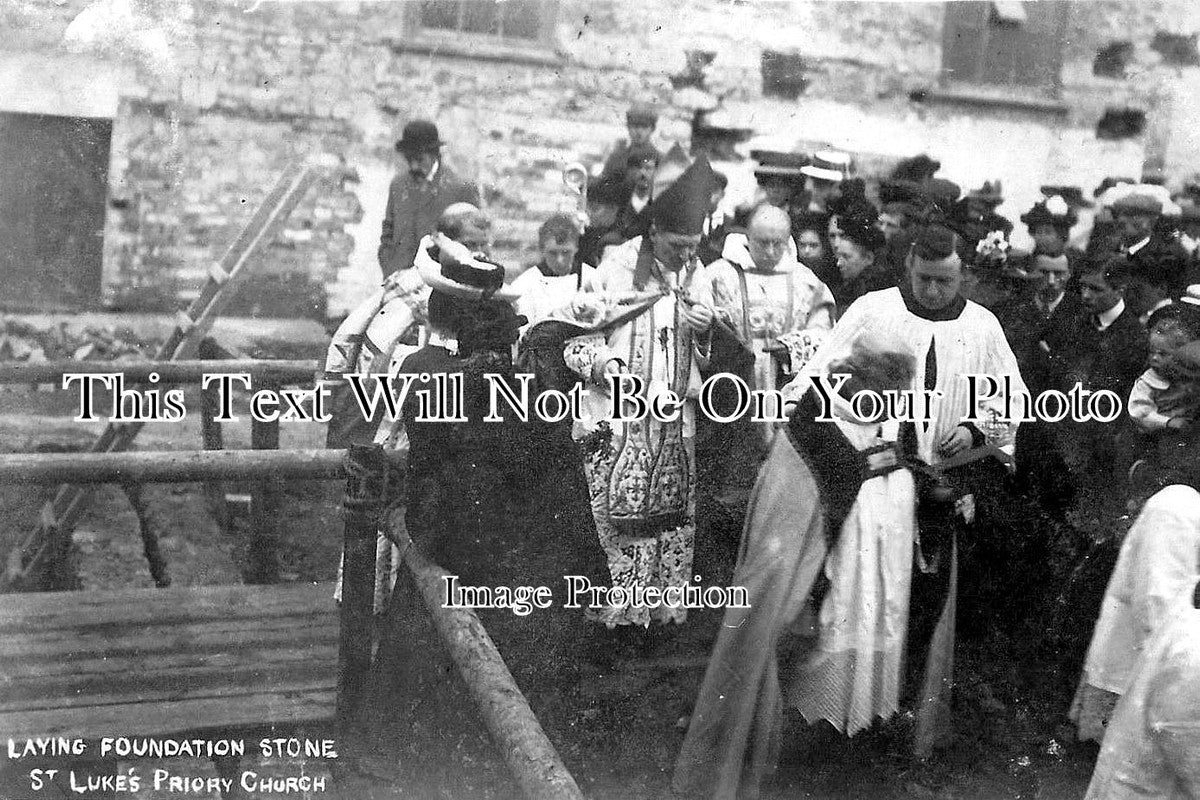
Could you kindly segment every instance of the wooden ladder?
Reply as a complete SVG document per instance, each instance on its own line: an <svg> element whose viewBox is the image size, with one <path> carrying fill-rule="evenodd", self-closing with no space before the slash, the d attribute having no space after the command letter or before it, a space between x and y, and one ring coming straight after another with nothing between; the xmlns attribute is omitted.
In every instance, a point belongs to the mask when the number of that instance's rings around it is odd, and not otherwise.
<svg viewBox="0 0 1200 800"><path fill-rule="evenodd" d="M270 241L307 192L317 175L300 161L290 163L260 206L219 261L212 264L201 292L186 310L179 312L175 329L153 358L159 361L191 358L233 295L234 286L250 272L246 268L253 256ZM47 555L53 555L50 588L66 588L64 576L59 572L71 540L71 531L92 495L92 487L65 485L59 488L54 499L44 506L37 527L10 552L4 574L0 578L0 591L7 591L21 584ZM141 422L109 423L90 452L117 452L127 450L145 424Z"/></svg>

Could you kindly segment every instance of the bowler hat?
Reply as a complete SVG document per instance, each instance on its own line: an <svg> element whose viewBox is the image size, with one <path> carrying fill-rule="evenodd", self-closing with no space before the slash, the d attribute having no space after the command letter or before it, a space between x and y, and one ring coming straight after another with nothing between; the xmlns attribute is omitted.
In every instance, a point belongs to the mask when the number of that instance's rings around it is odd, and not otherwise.
<svg viewBox="0 0 1200 800"><path fill-rule="evenodd" d="M396 150L402 153L418 153L439 149L444 143L440 140L437 126L431 121L418 119L410 122L404 127L401 139L397 140L395 146Z"/></svg>

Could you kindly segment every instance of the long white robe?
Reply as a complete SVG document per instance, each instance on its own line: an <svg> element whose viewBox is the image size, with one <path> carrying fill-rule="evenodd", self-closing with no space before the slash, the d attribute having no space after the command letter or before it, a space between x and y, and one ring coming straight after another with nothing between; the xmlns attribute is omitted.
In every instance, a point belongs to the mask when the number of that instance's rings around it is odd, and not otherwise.
<svg viewBox="0 0 1200 800"><path fill-rule="evenodd" d="M915 507L911 472L901 470L865 479L841 527L838 542L830 552L826 537L827 513L813 472L790 435L775 437L751 495L737 569L730 583L745 588L750 606L727 608L674 770L673 787L679 796L732 800L757 796L761 779L774 771L778 755L784 701L797 707L811 719L826 718L850 734L868 726L874 718L890 716L898 705L912 563ZM789 688L781 686L777 649L783 635L800 620L822 568L832 583L822 605L820 639ZM835 423L853 447L862 449L895 436L895 431L839 420ZM807 458L821 458L823 453L813 450Z"/></svg>
<svg viewBox="0 0 1200 800"><path fill-rule="evenodd" d="M849 355L858 341L875 351L892 350L910 354L914 360L914 375L908 389L920 397L926 388L928 357L932 348L935 372L928 415L920 402L908 411L921 420L915 423L917 458L934 466L944 459L937 451L938 444L971 414L979 420L974 426L983 434L985 443L1011 454L1014 449L1021 407L1016 402L1010 415L1003 396L971 395L968 375L987 376L1001 383L1007 379L1010 396L1018 397L1027 392L1018 364L994 314L968 299L953 319L927 319L947 314L928 313L924 316L909 310L899 287L869 293L858 299L846 311L798 377L783 390L786 396L799 397L817 376L835 372L830 366ZM949 737L951 730L951 694L957 598L957 545L951 547L947 594L932 635L923 683L918 698L918 722L914 737L914 751L920 756L928 755L932 748Z"/></svg>
<svg viewBox="0 0 1200 800"><path fill-rule="evenodd" d="M585 264L581 267L582 277L574 273L561 276L545 275L537 265L523 272L512 281L511 289L518 297L515 306L518 313L524 315L528 319L527 327L537 323L569 308L572 302L580 292L594 292L597 288L597 269Z"/></svg>
<svg viewBox="0 0 1200 800"><path fill-rule="evenodd" d="M1192 588L1200 577L1200 493L1188 486L1171 485L1149 498L1124 540L1106 592L1084 665L1083 677L1070 714L1078 726L1080 739L1105 739L1104 718L1115 704L1115 696L1125 693L1132 679L1135 665L1150 637L1172 616L1190 605Z"/></svg>
<svg viewBox="0 0 1200 800"><path fill-rule="evenodd" d="M1200 612L1189 604L1164 621L1163 626L1148 640L1144 651L1132 670L1130 685L1119 701L1087 791L1086 800L1195 800L1200 794Z"/></svg>

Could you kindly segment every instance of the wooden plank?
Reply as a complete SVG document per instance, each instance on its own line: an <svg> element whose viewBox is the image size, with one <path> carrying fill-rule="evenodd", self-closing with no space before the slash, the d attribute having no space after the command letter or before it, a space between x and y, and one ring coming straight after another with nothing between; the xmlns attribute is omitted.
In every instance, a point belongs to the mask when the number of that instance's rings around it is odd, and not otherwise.
<svg viewBox="0 0 1200 800"><path fill-rule="evenodd" d="M325 647L336 646L337 638L335 629L331 637L324 634L302 642L289 641L282 646L273 642L255 641L252 647L244 647L235 651L219 650L196 652L164 652L154 654L152 662L141 662L146 669L160 672L203 667L234 667L241 663L282 664L297 660L309 660L323 657ZM89 675L98 676L137 671L137 665L128 659L87 652L71 659L56 659L52 662L29 660L5 660L0 666L0 687L6 686L5 681L17 682L30 678L50 680L61 675L81 677Z"/></svg>
<svg viewBox="0 0 1200 800"><path fill-rule="evenodd" d="M215 667L184 669L164 673L151 669L144 672L114 676L59 676L50 680L26 679L5 686L5 699L0 704L0 721L4 714L17 710L65 708L76 709L89 706L155 702L176 702L184 700L222 697L231 698L265 692L334 689L336 684L335 648L330 646L313 661L259 666L243 664L233 668Z"/></svg>
<svg viewBox="0 0 1200 800"><path fill-rule="evenodd" d="M200 294L188 309L188 315L198 322L191 331L178 330L180 334L176 342L168 341L164 355L172 359L185 358L193 354L215 319L233 297L232 288L248 275L244 268L260 247L271 241L286 219L303 198L317 175L299 163L292 163L285 171L250 221L242 230L220 262L221 268L230 275L226 282L207 281Z"/></svg>
<svg viewBox="0 0 1200 800"><path fill-rule="evenodd" d="M289 638L317 639L331 631L336 633L336 619L308 620L297 617L286 617L262 625L251 623L217 625L206 623L194 623L183 626L153 626L134 631L118 630L63 630L40 636L16 636L0 639L5 652L0 658L0 675L4 674L5 666L13 660L60 658L93 654L110 658L151 658L157 653L171 651L199 653L209 649L236 647L239 643L258 640L286 642ZM317 632L304 634L305 625L313 626Z"/></svg>
<svg viewBox="0 0 1200 800"><path fill-rule="evenodd" d="M74 623L101 624L149 624L159 620L203 620L218 616L229 619L252 619L262 616L328 610L335 613L332 582L262 587L238 585L228 586L175 587L164 589L135 589L7 594L0 596L0 633L11 631L26 632L41 628L65 627Z"/></svg>
<svg viewBox="0 0 1200 800"><path fill-rule="evenodd" d="M337 617L330 583L270 587L233 586L10 595L0 601L0 732L8 736L64 735L68 736L147 735L244 725L301 723L332 719L336 705Z"/></svg>
<svg viewBox="0 0 1200 800"><path fill-rule="evenodd" d="M244 695L233 702L228 698L199 698L170 703L159 702L96 706L68 713L60 709L36 710L0 715L0 734L14 739L51 736L94 738L106 736L142 736L176 734L187 731L260 725L264 723L299 724L329 720L333 717L336 700L334 690L285 690Z"/></svg>

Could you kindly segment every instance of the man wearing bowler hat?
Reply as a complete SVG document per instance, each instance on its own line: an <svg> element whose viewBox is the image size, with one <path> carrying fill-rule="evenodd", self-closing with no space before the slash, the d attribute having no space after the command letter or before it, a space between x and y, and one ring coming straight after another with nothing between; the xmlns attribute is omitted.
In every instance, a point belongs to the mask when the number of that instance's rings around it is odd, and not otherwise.
<svg viewBox="0 0 1200 800"><path fill-rule="evenodd" d="M439 217L446 208L457 202L478 203L478 191L474 186L462 180L441 161L442 142L435 124L427 120L413 120L404 127L402 137L394 145L407 163L407 169L397 174L391 184L383 223L378 258L385 278L394 272L412 267L421 237L433 233Z"/></svg>

